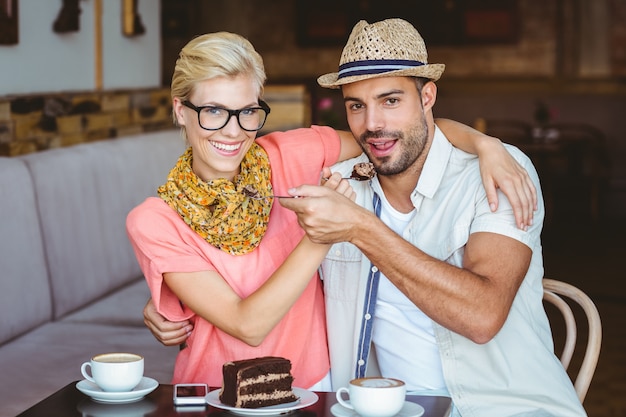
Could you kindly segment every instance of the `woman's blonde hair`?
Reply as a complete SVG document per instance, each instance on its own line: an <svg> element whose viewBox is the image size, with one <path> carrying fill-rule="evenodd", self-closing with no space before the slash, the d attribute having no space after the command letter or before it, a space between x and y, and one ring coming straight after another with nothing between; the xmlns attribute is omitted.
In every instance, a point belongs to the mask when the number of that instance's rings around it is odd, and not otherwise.
<svg viewBox="0 0 626 417"><path fill-rule="evenodd" d="M187 100L191 95L196 84L203 81L222 76L231 77L242 75L250 77L257 85L259 99L262 95L266 76L262 59L248 40L237 34L226 32L217 32L198 36L187 43L182 49L176 62L171 84L171 98L177 97L182 100ZM178 122L173 110L174 123Z"/></svg>

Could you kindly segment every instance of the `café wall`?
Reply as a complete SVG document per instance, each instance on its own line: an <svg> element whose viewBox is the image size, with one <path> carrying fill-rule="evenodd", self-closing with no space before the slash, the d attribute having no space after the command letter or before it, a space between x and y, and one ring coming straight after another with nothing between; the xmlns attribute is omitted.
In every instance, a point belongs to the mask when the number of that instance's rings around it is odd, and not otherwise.
<svg viewBox="0 0 626 417"><path fill-rule="evenodd" d="M64 4L63 0L18 0L18 43L14 45L0 45L0 155L14 156L43 150L172 127L169 89L161 87L161 58L160 1L139 1L137 12L146 33L126 37L122 31L122 6L127 0L79 0L79 30L63 33L53 32L53 26ZM96 12L99 3L101 13Z"/></svg>
<svg viewBox="0 0 626 417"><path fill-rule="evenodd" d="M79 31L61 34L53 32L53 24L62 6L62 0L18 0L19 42L15 45L0 45L0 96L49 92L74 91L92 91L96 89L94 4L96 0L80 0ZM160 9L158 1L140 1L138 11L147 32L143 35L128 38L122 34L122 0L102 0L102 88L106 90L126 88L159 87L161 74L160 65Z"/></svg>

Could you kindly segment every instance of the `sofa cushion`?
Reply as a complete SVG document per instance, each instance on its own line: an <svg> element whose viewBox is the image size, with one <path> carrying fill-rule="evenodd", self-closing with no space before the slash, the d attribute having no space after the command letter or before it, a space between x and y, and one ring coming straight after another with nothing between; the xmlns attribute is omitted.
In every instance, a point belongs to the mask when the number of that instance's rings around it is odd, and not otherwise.
<svg viewBox="0 0 626 417"><path fill-rule="evenodd" d="M141 273L126 234L125 221L128 212L147 197L156 194L156 188L165 181L167 174L185 148L177 129L130 137L85 144L26 155L23 157L31 171L41 218L41 225L52 291L55 318L59 318L112 291L140 277Z"/></svg>
<svg viewBox="0 0 626 417"><path fill-rule="evenodd" d="M2 374L0 381L0 416L14 416L27 409L69 383L83 379L80 370L81 363L89 360L95 354L114 351L133 352L144 356L145 362L144 375L155 379L160 383L171 383L175 359L178 349L164 346L157 342L145 326L112 326L96 324L70 323L61 321L46 324L7 344L0 346L0 367Z"/></svg>
<svg viewBox="0 0 626 417"><path fill-rule="evenodd" d="M63 322L105 324L112 325L144 327L143 316L143 309L150 296L150 292L144 278L140 279L116 291L111 294L88 305L81 309L62 318Z"/></svg>
<svg viewBox="0 0 626 417"><path fill-rule="evenodd" d="M31 177L23 161L12 158L0 158L0 220L0 280L2 284L0 295L0 344L29 330L51 319L52 313L50 290L39 221Z"/></svg>

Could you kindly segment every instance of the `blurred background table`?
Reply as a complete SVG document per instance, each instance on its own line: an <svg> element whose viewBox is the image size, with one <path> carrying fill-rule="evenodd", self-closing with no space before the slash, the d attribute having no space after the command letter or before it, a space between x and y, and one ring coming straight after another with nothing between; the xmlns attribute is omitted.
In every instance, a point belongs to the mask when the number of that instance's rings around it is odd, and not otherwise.
<svg viewBox="0 0 626 417"><path fill-rule="evenodd" d="M592 222L597 222L601 216L604 197L610 176L610 167L604 132L594 126L582 123L552 123L539 126L535 126L523 121L508 119L485 119L484 130L488 135L496 137L519 148L531 159L539 175L546 205L546 219L548 223L553 216L568 213L587 216ZM556 201L560 202L561 206L555 206Z"/></svg>

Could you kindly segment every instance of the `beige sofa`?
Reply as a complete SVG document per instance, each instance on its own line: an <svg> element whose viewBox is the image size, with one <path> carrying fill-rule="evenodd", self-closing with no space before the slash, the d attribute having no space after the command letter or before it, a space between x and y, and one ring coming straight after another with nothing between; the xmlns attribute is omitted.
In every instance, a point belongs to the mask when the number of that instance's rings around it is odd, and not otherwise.
<svg viewBox="0 0 626 417"><path fill-rule="evenodd" d="M171 130L85 144L11 158L0 159L0 416L14 416L72 381L81 380L80 365L94 354L109 351L132 351L145 356L145 375L164 383L170 382L177 349L164 347L154 339L143 323L142 310L149 294L125 232L125 218L130 209L155 192L185 147L177 131Z"/></svg>

